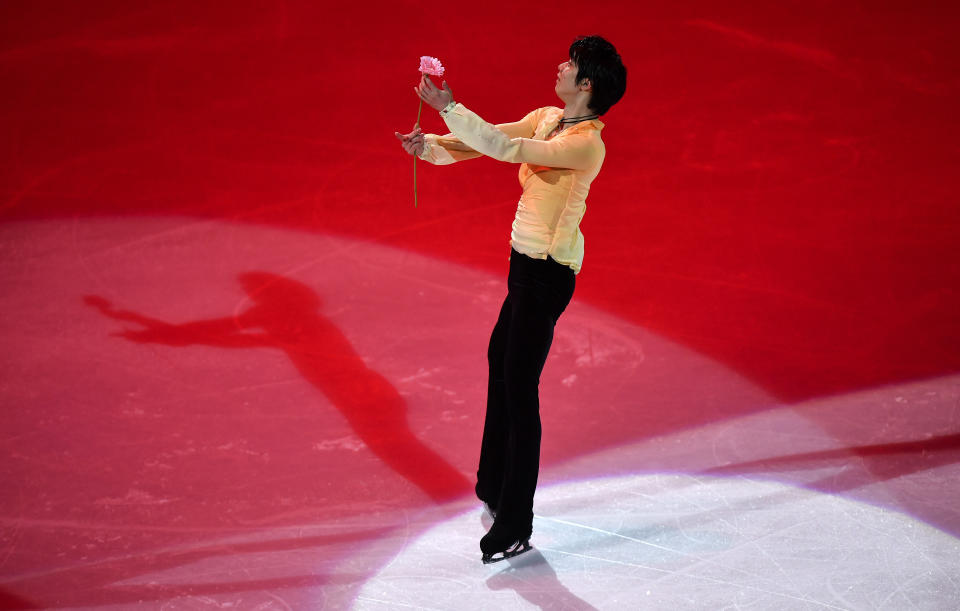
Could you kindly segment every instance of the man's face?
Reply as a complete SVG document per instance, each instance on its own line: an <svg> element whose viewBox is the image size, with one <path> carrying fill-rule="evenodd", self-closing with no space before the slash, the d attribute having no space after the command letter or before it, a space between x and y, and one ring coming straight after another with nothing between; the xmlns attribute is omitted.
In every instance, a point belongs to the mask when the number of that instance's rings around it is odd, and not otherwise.
<svg viewBox="0 0 960 611"><path fill-rule="evenodd" d="M562 98L567 94L571 95L575 94L578 90L576 79L578 71L577 67L570 59L558 65L558 76L555 88L556 93Z"/></svg>

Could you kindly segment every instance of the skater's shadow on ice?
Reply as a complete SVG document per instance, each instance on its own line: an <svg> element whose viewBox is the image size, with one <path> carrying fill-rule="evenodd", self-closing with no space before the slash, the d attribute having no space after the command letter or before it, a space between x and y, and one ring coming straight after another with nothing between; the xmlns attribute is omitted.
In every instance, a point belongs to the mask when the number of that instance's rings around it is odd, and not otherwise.
<svg viewBox="0 0 960 611"><path fill-rule="evenodd" d="M594 607L571 592L560 582L555 571L539 551L534 547L531 551L505 561L510 564L509 568L495 574L486 581L487 586L492 590L512 589L521 597L541 609L570 609L576 611L597 611Z"/></svg>
<svg viewBox="0 0 960 611"><path fill-rule="evenodd" d="M199 345L227 348L270 348L282 350L305 379L324 394L342 414L356 434L374 454L393 470L416 485L437 502L445 502L466 494L471 488L465 477L413 434L407 421L407 405L396 389L383 376L369 368L340 329L320 313L321 299L309 286L290 278L264 272L246 272L237 277L251 304L247 309L236 314L219 318L173 323L149 317L137 312L119 309L101 296L85 296L85 302L110 318L137 325L114 334L134 342L181 347Z"/></svg>

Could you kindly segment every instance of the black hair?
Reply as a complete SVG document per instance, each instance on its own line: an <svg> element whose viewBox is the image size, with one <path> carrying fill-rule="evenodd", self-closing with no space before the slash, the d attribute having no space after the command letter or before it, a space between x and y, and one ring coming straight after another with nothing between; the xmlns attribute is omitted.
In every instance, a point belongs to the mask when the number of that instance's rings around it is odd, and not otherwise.
<svg viewBox="0 0 960 611"><path fill-rule="evenodd" d="M611 43L597 35L580 37L571 44L569 51L570 60L577 66L577 85L588 78L592 86L592 92L588 108L601 116L623 96L626 86L626 68L615 48Z"/></svg>

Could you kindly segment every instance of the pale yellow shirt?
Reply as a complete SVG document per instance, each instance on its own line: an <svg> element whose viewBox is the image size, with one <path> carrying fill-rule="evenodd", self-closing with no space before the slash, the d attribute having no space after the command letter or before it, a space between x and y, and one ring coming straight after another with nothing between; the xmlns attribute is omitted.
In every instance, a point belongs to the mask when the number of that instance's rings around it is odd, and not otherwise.
<svg viewBox="0 0 960 611"><path fill-rule="evenodd" d="M579 273L584 255L584 239L579 226L585 212L589 186L600 170L605 154L605 148L600 136L603 124L599 119L573 124L548 140L562 116L562 110L555 107L545 107L532 111L518 122L494 125L486 122L459 103L441 115L452 133L442 136L427 133L421 158L438 166L485 155L505 162L520 163L519 178L523 191L514 220L511 235L511 246L518 252L534 258L545 259L549 256Z"/></svg>

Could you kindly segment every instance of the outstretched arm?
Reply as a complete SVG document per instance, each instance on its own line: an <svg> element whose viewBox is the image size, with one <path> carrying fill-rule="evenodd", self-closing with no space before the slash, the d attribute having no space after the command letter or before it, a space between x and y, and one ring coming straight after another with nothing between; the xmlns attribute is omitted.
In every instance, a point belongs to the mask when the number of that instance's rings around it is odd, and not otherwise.
<svg viewBox="0 0 960 611"><path fill-rule="evenodd" d="M419 127L415 127L409 134L401 134L395 131L395 136L401 141L401 145L404 151L434 165L445 165L482 156L482 154L465 145L451 133L441 137L435 134L424 134Z"/></svg>
<svg viewBox="0 0 960 611"><path fill-rule="evenodd" d="M457 104L443 115L445 123L465 144L486 155L501 161L516 163L528 163L540 166L578 170L588 170L602 161L603 155L602 143L588 130L550 140L535 140L528 137L511 137L484 120L461 104Z"/></svg>
<svg viewBox="0 0 960 611"><path fill-rule="evenodd" d="M405 139L411 143L412 150L419 142L423 143L419 150L413 152L405 145L404 150L436 165L442 165L479 157L485 154L467 144L453 132L445 135L423 134L421 140L417 138L418 128L406 135L396 134L404 145ZM413 89L426 104L439 111L452 102L453 94L448 84L444 80L442 89L436 87L429 78L423 76L419 85ZM490 126L510 138L529 138L533 136L537 123L536 110L518 121Z"/></svg>
<svg viewBox="0 0 960 611"><path fill-rule="evenodd" d="M517 163L529 163L541 166L582 170L589 169L602 160L603 152L600 143L587 132L575 136L544 141L531 139L535 126L528 131L515 129L502 129L487 122L461 104L454 104L452 92L444 81L442 89L437 88L429 79L423 78L417 90L420 97L432 107L440 111L448 127L462 142L476 151L502 161ZM524 119L531 118L532 113Z"/></svg>

